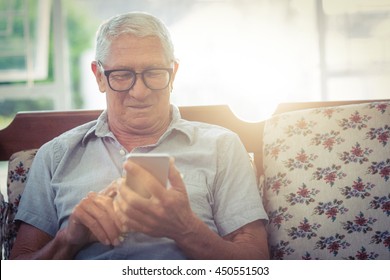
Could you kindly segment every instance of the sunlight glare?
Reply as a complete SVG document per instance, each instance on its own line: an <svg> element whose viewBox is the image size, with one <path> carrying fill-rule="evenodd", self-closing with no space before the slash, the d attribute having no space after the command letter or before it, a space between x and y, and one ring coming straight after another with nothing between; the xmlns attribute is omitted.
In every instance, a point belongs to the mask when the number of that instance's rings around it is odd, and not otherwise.
<svg viewBox="0 0 390 280"><path fill-rule="evenodd" d="M178 56L180 60L180 66L172 99L179 105L228 104L235 113L241 118L248 121L258 121L270 117L279 103L300 99L304 93L299 91L302 87L303 81L317 74L306 69L308 63L312 70L313 62L310 58L312 54L307 49L308 39L305 33L294 33L285 21L279 9L273 9L272 5L254 1L247 1L247 6L231 6L218 3L204 7L197 7L194 11L171 28ZM313 85L309 83L305 86L309 92ZM307 58L306 63L301 57Z"/></svg>

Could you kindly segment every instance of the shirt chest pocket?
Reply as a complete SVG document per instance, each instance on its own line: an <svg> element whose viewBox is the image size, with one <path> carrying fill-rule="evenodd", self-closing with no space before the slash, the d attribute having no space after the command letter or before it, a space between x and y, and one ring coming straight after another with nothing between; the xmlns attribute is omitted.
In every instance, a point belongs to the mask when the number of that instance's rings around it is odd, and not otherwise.
<svg viewBox="0 0 390 280"><path fill-rule="evenodd" d="M184 182L186 186L192 210L203 220L206 222L208 220L213 219L213 207L214 201L212 192L210 186L213 184L209 181L212 180L206 176L206 174L200 171L193 171L189 172L185 172L183 178Z"/></svg>

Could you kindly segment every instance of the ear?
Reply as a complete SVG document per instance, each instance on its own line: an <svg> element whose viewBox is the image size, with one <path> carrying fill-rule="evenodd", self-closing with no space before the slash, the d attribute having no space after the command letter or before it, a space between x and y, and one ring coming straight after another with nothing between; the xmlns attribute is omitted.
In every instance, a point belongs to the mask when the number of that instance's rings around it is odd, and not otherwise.
<svg viewBox="0 0 390 280"><path fill-rule="evenodd" d="M174 61L174 63L172 75L172 84L174 80L179 67L179 63L178 61Z"/></svg>
<svg viewBox="0 0 390 280"><path fill-rule="evenodd" d="M104 74L101 72L97 63L97 61L93 61L91 64L91 68L95 76L100 92L104 93L105 91L106 93L106 82Z"/></svg>
<svg viewBox="0 0 390 280"><path fill-rule="evenodd" d="M173 69L170 85L170 91L174 90L173 89L173 85L176 75L177 72L179 67L179 63L178 61L174 61Z"/></svg>

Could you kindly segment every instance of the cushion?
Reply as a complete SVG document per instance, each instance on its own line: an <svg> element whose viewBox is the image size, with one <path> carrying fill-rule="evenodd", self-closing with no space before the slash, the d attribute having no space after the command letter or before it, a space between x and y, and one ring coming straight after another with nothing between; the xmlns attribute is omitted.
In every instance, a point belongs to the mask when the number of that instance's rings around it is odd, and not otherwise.
<svg viewBox="0 0 390 280"><path fill-rule="evenodd" d="M276 115L265 122L263 147L264 157L264 181L263 192L264 203L270 220L267 226L270 250L272 259L390 259L390 102L378 102L303 110Z"/></svg>
<svg viewBox="0 0 390 280"><path fill-rule="evenodd" d="M2 216L1 225L3 233L2 240L2 246L4 257L4 259L8 259L12 247L16 236L18 226L15 224L14 219L20 201L21 195L24 190L29 170L37 150L32 148L31 150L21 151L14 154L10 157L8 168L7 189L8 199L8 203L4 202L4 206L2 209Z"/></svg>
<svg viewBox="0 0 390 280"><path fill-rule="evenodd" d="M0 191L0 236L1 244L3 244L5 234L5 229L4 224L6 212L8 208L8 204L5 200L3 195ZM3 255L2 258L3 260Z"/></svg>

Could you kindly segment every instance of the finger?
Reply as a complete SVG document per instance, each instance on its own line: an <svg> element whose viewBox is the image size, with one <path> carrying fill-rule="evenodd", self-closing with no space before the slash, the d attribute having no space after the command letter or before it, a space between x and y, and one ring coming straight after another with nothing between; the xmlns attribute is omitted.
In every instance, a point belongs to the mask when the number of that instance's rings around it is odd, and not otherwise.
<svg viewBox="0 0 390 280"><path fill-rule="evenodd" d="M112 197L112 198L116 196L119 185L118 180L121 180L119 179L111 182L110 185L105 188L99 192L99 194L108 195L106 196Z"/></svg>
<svg viewBox="0 0 390 280"><path fill-rule="evenodd" d="M91 232L97 239L97 240L106 245L117 244L117 238L119 234L119 231L113 222L112 217L107 210L110 208L107 201L104 202L99 199L105 196L99 196L95 193L91 193L81 202L79 209L80 214L79 219Z"/></svg>
<svg viewBox="0 0 390 280"><path fill-rule="evenodd" d="M138 210L140 204L145 205L150 204L150 199L144 198L124 184L123 184L114 200L114 209L116 216L116 221L117 227L121 229L122 232L127 232L134 229L132 220L136 217L141 220L144 214Z"/></svg>
<svg viewBox="0 0 390 280"><path fill-rule="evenodd" d="M174 162L174 158L171 158L170 161L170 165L168 177L171 187L176 190L187 193L186 192L186 190L185 185L182 178L182 175L176 167Z"/></svg>
<svg viewBox="0 0 390 280"><path fill-rule="evenodd" d="M96 219L98 219L112 244L117 245L117 238L120 234L121 233L120 228L117 224L116 214L115 211L114 206L113 199L110 197L99 195L95 197L94 203L102 210L101 215L105 215L103 216L97 216Z"/></svg>
<svg viewBox="0 0 390 280"><path fill-rule="evenodd" d="M119 186L117 195L114 200L114 210L116 206L120 208L118 209L123 212L129 212L128 207L132 204L137 200L145 201L149 201L150 200L142 196L132 188L128 186L125 182L125 180L122 180L120 186Z"/></svg>
<svg viewBox="0 0 390 280"><path fill-rule="evenodd" d="M144 231L149 223L150 217L141 212L134 210L133 216L132 214L129 218L129 216L123 214L123 213L119 214L119 219L121 219L121 228L120 228L122 233L136 232L140 232L148 234L149 233Z"/></svg>
<svg viewBox="0 0 390 280"><path fill-rule="evenodd" d="M116 218L118 229L119 227L124 234L130 231L136 231L146 233L150 233L146 229L150 228L145 225L152 224L157 220L155 212L159 207L159 203L157 199L153 197L149 199L145 198L141 196L131 189L124 184L120 188L118 194L114 200L114 207L117 219Z"/></svg>
<svg viewBox="0 0 390 280"><path fill-rule="evenodd" d="M93 229L96 228L95 222L95 218L89 213L91 212L86 209L91 208L90 206L87 206L91 204L86 197L73 209L73 211L70 220L72 222L71 226L75 226L78 227L78 225L85 227L93 238L94 239L89 238L91 242L96 240L102 242L103 244L108 243L107 238L101 235L93 233ZM80 231L77 228L76 231ZM99 230L96 231L99 233Z"/></svg>
<svg viewBox="0 0 390 280"><path fill-rule="evenodd" d="M123 233L127 233L132 231L141 232L150 235L152 235L154 231L153 229L157 229L157 226L161 221L154 211L153 211L155 207L147 203L138 203L138 202L128 207L127 206L128 213L120 211L117 214L118 219L120 222L120 228Z"/></svg>

